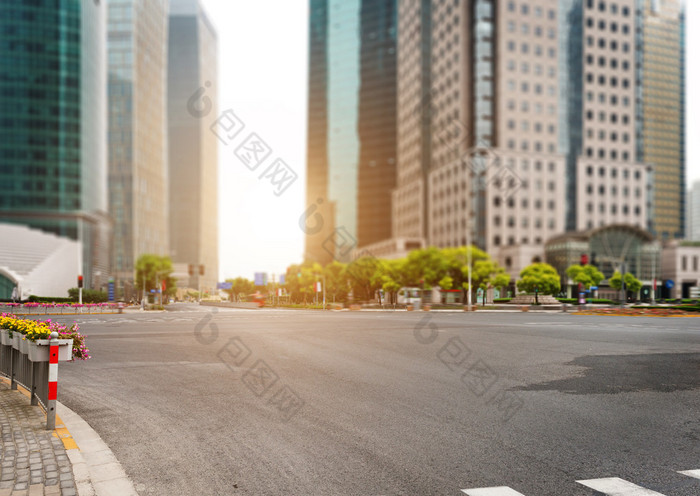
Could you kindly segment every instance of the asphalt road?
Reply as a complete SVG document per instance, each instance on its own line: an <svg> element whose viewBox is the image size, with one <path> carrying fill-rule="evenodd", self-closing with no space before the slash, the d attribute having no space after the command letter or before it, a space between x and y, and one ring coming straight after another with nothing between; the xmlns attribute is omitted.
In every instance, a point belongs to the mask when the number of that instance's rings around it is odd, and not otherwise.
<svg viewBox="0 0 700 496"><path fill-rule="evenodd" d="M700 481L677 472L700 469L700 319L596 317L532 313L323 312L283 310L221 310L176 304L170 312L78 317L93 357L90 361L60 365L58 399L82 416L107 442L142 495L460 495L462 489L507 486L527 496L599 495L576 480L617 477L668 496L699 496Z"/></svg>

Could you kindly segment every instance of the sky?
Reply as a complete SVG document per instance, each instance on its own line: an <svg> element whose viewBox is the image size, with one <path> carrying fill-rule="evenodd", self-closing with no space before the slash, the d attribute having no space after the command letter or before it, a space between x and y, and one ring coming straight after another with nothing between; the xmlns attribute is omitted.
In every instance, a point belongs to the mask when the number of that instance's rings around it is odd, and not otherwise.
<svg viewBox="0 0 700 496"><path fill-rule="evenodd" d="M219 144L219 252L220 280L240 276L252 279L255 272L266 272L276 278L291 264L303 261L304 237L299 225L299 218L305 210L308 40L308 0L201 0L218 32L219 42L219 113L230 109L246 126L229 145ZM692 91L700 86L700 59L693 50L700 46L700 0L688 0L687 57L687 177L689 182L700 179L700 91ZM234 149L253 131L272 149L268 161L255 170L248 169L234 154ZM298 177L282 194L263 176L267 165L277 158L281 158Z"/></svg>

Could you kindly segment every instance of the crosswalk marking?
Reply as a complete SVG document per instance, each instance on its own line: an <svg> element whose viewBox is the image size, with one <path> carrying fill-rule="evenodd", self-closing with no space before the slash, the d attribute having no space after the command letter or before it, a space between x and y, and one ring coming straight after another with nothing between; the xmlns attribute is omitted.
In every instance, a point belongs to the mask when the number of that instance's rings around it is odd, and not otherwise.
<svg viewBox="0 0 700 496"><path fill-rule="evenodd" d="M577 481L578 483L588 487L609 496L663 496L662 494L639 486L616 477L607 478L584 480Z"/></svg>
<svg viewBox="0 0 700 496"><path fill-rule="evenodd" d="M700 479L700 470L690 470L686 471L679 471L680 474L695 478Z"/></svg>
<svg viewBox="0 0 700 496"><path fill-rule="evenodd" d="M469 489L463 489L462 492L470 496L524 496L523 494L516 491L510 488L505 486L499 487L485 488Z"/></svg>
<svg viewBox="0 0 700 496"><path fill-rule="evenodd" d="M663 494L637 485L616 477L605 478L582 480L575 481L578 483L596 491L601 494L607 496L664 496ZM501 486L497 487L488 487L469 489L462 489L461 492L470 496L526 496L521 493L514 490L506 486ZM695 470L679 471L677 473L700 480L700 469Z"/></svg>

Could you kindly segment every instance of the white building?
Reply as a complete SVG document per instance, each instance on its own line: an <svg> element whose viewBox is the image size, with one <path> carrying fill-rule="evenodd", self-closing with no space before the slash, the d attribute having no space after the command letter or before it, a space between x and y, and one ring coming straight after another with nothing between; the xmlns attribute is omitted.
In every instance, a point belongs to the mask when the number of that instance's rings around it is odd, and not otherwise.
<svg viewBox="0 0 700 496"><path fill-rule="evenodd" d="M697 292L700 285L700 243L685 242L675 240L668 243L663 247L661 260L662 270L662 275L666 289L669 298L697 298Z"/></svg>
<svg viewBox="0 0 700 496"><path fill-rule="evenodd" d="M691 188L688 192L686 206L687 204L686 219L686 239L693 241L700 241L700 180L694 182Z"/></svg>
<svg viewBox="0 0 700 496"><path fill-rule="evenodd" d="M70 239L20 225L8 224L0 224L0 239L4 240L0 246L0 299L11 299L15 288L20 299L26 299L31 295L46 297L68 297L68 290L77 286L81 254L80 243Z"/></svg>

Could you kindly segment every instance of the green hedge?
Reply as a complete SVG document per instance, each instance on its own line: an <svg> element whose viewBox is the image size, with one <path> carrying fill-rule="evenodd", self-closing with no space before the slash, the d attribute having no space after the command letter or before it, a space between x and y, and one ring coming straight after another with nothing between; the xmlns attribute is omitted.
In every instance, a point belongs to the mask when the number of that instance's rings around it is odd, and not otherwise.
<svg viewBox="0 0 700 496"><path fill-rule="evenodd" d="M71 298L67 297L41 297L34 295L30 295L28 299L29 302L38 303L71 303L76 301Z"/></svg>
<svg viewBox="0 0 700 496"><path fill-rule="evenodd" d="M511 298L496 298L492 301L494 301L494 303L508 303L513 299Z"/></svg>

